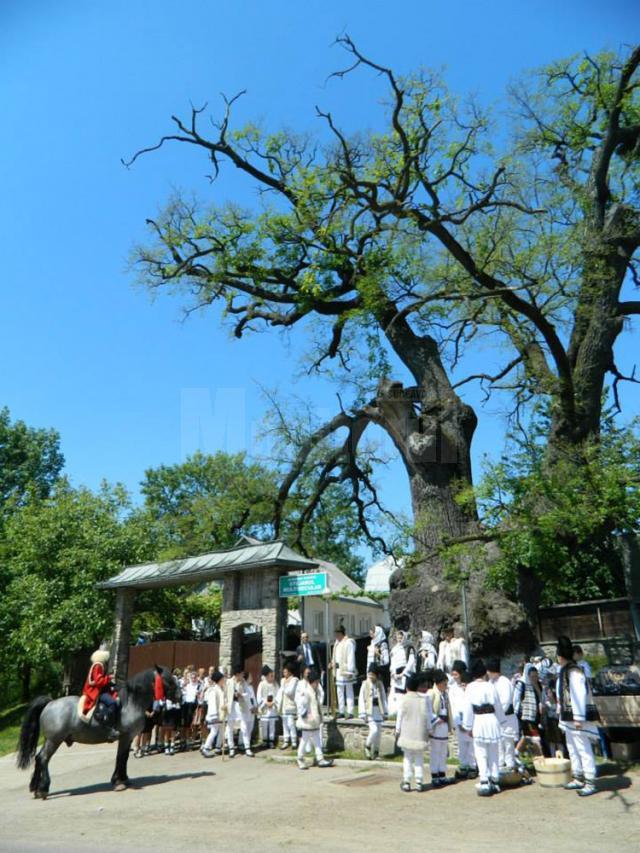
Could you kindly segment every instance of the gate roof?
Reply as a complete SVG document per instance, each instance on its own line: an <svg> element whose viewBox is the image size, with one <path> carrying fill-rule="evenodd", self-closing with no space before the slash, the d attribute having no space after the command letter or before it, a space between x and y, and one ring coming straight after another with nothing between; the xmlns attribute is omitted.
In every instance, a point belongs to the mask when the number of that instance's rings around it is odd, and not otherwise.
<svg viewBox="0 0 640 853"><path fill-rule="evenodd" d="M214 580L220 580L227 574L258 570L264 568L281 568L285 570L307 571L318 568L318 562L299 555L282 541L260 542L244 536L237 545L233 548L181 559L133 566L126 568L117 575L103 582L97 584L98 588L106 589L129 588L143 589L176 586Z"/></svg>

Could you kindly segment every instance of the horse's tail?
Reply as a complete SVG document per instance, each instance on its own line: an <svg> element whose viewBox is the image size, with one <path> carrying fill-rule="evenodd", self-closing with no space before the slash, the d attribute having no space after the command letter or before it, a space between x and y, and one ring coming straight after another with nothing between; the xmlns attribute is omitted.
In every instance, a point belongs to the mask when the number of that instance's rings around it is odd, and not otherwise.
<svg viewBox="0 0 640 853"><path fill-rule="evenodd" d="M18 768L24 769L28 768L35 754L37 749L40 731L40 717L46 705L51 701L51 697L45 696L39 696L31 703L24 716L20 731L16 761Z"/></svg>

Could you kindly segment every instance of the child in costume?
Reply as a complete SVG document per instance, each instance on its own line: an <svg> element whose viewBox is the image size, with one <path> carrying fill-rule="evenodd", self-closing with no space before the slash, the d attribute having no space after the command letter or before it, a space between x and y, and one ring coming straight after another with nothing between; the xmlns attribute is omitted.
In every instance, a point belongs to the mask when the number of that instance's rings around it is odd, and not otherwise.
<svg viewBox="0 0 640 853"><path fill-rule="evenodd" d="M407 689L399 705L396 721L397 744L403 749L403 778L400 789L405 792L411 792L411 782L415 779L415 789L420 792L426 790L423 777L424 754L428 741L432 712L430 700L424 693L419 693L420 676L412 675L407 679L406 685Z"/></svg>
<svg viewBox="0 0 640 853"><path fill-rule="evenodd" d="M448 735L454 729L451 705L448 695L448 681L446 673L441 670L435 670L432 675L434 686L427 692L431 700L432 713L430 737L430 768L433 789L443 787L449 782L446 775L446 763L448 748Z"/></svg>
<svg viewBox="0 0 640 853"><path fill-rule="evenodd" d="M301 737L297 753L297 764L300 770L309 769L303 757L308 743L312 745L315 750L315 764L320 767L331 767L333 762L324 758L322 743L322 730L323 718L322 703L319 690L320 684L319 675L316 670L312 669L307 680L301 680L295 695L296 705L298 714L297 725L301 732Z"/></svg>
<svg viewBox="0 0 640 853"><path fill-rule="evenodd" d="M379 667L374 663L369 663L367 678L363 683L360 690L358 702L359 718L368 723L369 731L364 748L365 756L369 759L375 759L379 756L383 721L387 715L387 701L385 689L381 679Z"/></svg>
<svg viewBox="0 0 640 853"><path fill-rule="evenodd" d="M465 702L462 721L463 728L473 736L474 750L480 780L476 787L480 796L489 796L500 792L499 781L499 752L502 735L502 727L506 718L494 684L488 681L485 663L481 660L477 660L472 663L470 675L473 680L465 689Z"/></svg>
<svg viewBox="0 0 640 853"><path fill-rule="evenodd" d="M260 732L262 741L268 749L275 746L277 721L279 717L276 699L279 690L279 686L275 679L275 672L266 664L262 669L262 678L258 687L256 699L260 721Z"/></svg>
<svg viewBox="0 0 640 853"><path fill-rule="evenodd" d="M221 754L222 750L223 726L227 716L227 710L225 688L225 679L222 672L214 672L209 677L208 681L209 685L204 692L203 697L205 712L205 720L208 727L208 736L201 750L204 757L209 758L216 754Z"/></svg>

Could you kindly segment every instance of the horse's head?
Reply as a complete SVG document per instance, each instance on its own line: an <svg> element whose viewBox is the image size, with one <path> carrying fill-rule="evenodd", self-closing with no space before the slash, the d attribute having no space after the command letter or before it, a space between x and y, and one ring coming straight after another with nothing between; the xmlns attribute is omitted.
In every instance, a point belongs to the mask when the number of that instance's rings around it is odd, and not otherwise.
<svg viewBox="0 0 640 853"><path fill-rule="evenodd" d="M172 674L171 670L167 667L155 665L156 672L161 675L165 692L166 698L174 702L180 701L181 697L181 688L177 678Z"/></svg>

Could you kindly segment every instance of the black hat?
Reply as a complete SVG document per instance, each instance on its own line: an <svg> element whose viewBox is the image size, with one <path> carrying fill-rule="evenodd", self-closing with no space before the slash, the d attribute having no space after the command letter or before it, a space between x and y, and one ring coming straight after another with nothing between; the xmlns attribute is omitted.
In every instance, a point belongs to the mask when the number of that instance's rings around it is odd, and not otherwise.
<svg viewBox="0 0 640 853"><path fill-rule="evenodd" d="M319 673L318 673L317 669L313 668L312 667L309 671L308 676L308 682L311 683L318 682L320 679Z"/></svg>
<svg viewBox="0 0 640 853"><path fill-rule="evenodd" d="M244 673L244 668L243 664L235 664L233 667L232 671L233 675Z"/></svg>
<svg viewBox="0 0 640 853"><path fill-rule="evenodd" d="M492 672L501 673L501 664L499 658L494 657L487 659L486 663L486 667L487 671Z"/></svg>
<svg viewBox="0 0 640 853"><path fill-rule="evenodd" d="M418 686L421 686L425 684L429 687L433 686L434 680L434 669L426 669L421 672L416 676L417 680Z"/></svg>
<svg viewBox="0 0 640 853"><path fill-rule="evenodd" d="M266 664L262 667L261 672L261 676L265 676L273 672L273 670Z"/></svg>
<svg viewBox="0 0 640 853"><path fill-rule="evenodd" d="M467 671L467 666L465 662L458 659L453 662L451 669L453 671L460 673Z"/></svg>
<svg viewBox="0 0 640 853"><path fill-rule="evenodd" d="M481 659L475 659L471 664L470 672L472 679L477 679L482 677L486 675L487 670L484 661Z"/></svg>
<svg viewBox="0 0 640 853"><path fill-rule="evenodd" d="M224 673L223 673L219 671L216 671L212 674L211 679L216 683L217 683L224 678Z"/></svg>
<svg viewBox="0 0 640 853"><path fill-rule="evenodd" d="M338 625L335 630L334 634L340 634L344 636L346 635L346 630L344 626L342 625Z"/></svg>
<svg viewBox="0 0 640 853"><path fill-rule="evenodd" d="M562 636L558 638L556 653L558 657L562 657L567 660L572 660L573 656L573 646L569 637L567 636Z"/></svg>
<svg viewBox="0 0 640 853"><path fill-rule="evenodd" d="M373 662L369 664L367 671L369 673L373 673L377 675L379 675L380 671L380 669L378 665L374 662Z"/></svg>

